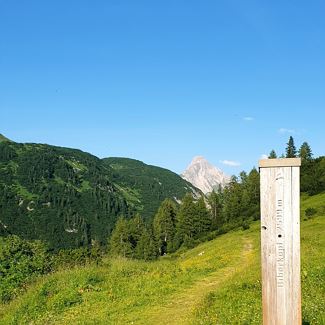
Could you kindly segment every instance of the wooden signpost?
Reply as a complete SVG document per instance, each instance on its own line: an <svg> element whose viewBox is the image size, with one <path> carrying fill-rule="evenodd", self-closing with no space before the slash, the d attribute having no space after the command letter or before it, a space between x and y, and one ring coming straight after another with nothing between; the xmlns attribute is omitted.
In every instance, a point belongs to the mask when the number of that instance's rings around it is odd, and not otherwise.
<svg viewBox="0 0 325 325"><path fill-rule="evenodd" d="M262 279L263 319L263 325L301 325L301 293L300 270L300 170L301 160L298 158L290 158L286 159L267 159L259 161L261 184L261 245Z"/></svg>

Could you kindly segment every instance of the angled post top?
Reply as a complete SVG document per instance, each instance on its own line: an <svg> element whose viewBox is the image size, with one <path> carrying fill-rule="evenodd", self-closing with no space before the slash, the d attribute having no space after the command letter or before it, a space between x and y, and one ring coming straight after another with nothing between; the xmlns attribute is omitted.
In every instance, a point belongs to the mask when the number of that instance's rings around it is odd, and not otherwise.
<svg viewBox="0 0 325 325"><path fill-rule="evenodd" d="M263 168L282 167L300 167L301 165L301 158L282 158L280 159L265 159L259 160L259 168Z"/></svg>

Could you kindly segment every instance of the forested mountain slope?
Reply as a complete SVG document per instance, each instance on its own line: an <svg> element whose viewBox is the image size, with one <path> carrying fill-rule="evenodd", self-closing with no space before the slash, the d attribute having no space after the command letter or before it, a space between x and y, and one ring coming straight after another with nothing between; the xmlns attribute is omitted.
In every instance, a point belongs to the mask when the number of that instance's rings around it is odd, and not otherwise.
<svg viewBox="0 0 325 325"><path fill-rule="evenodd" d="M127 203L122 194L111 182L112 172L109 167L103 165L100 159L78 150L57 147L41 144L21 144L10 142L0 142L0 235L16 234L25 238L45 240L52 248L85 246L94 241L105 242L119 214L129 215Z"/></svg>
<svg viewBox="0 0 325 325"><path fill-rule="evenodd" d="M196 193L200 192L176 174L168 170L153 166L149 166L139 161L128 159L114 158L102 160L92 155L79 150L52 146L44 144L23 144L12 142L1 136L0 141L0 236L15 234L27 239L40 239L48 243L53 249L84 246L88 246L97 242L105 245L119 215L123 215L128 218L138 212L150 223L161 202L166 198L177 200L181 199L187 192Z"/></svg>
<svg viewBox="0 0 325 325"><path fill-rule="evenodd" d="M149 165L137 160L126 158L106 158L102 160L106 166L108 166L114 170L113 179L115 184L125 193L128 200L132 203L145 219L150 219L156 213L161 202L166 198L170 198L179 201L184 197L186 193L191 193L197 197L203 193L190 183L184 180L177 174L169 170L160 167Z"/></svg>

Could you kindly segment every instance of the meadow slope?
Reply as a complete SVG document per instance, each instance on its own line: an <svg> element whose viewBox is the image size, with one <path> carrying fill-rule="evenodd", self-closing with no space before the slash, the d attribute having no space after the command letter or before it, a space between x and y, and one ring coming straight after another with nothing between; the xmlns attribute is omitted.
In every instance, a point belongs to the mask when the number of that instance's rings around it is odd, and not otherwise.
<svg viewBox="0 0 325 325"><path fill-rule="evenodd" d="M90 266L60 271L42 278L28 288L26 293L8 305L0 305L0 324L7 324L261 324L261 302L259 222L255 222L248 230L237 230L221 236L214 240L200 245L191 250L162 258L158 261L150 262L107 258L101 266ZM302 221L301 225L302 251L302 280L304 324L325 324L325 194L312 197L302 197ZM304 212L309 207L313 207L318 212L311 218L304 218Z"/></svg>

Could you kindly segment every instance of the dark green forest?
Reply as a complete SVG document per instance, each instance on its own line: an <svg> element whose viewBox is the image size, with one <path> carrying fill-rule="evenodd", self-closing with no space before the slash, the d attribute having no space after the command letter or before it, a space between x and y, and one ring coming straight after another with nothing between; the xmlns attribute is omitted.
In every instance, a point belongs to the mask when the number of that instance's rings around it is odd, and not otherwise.
<svg viewBox="0 0 325 325"><path fill-rule="evenodd" d="M119 214L128 216L129 212L126 200L116 189L111 181L111 170L104 166L98 158L80 151L39 144L21 144L10 142L1 142L0 147L0 235L15 234L27 239L39 239L47 242L53 249L84 246L90 245L92 241L104 242L108 234L112 229Z"/></svg>

